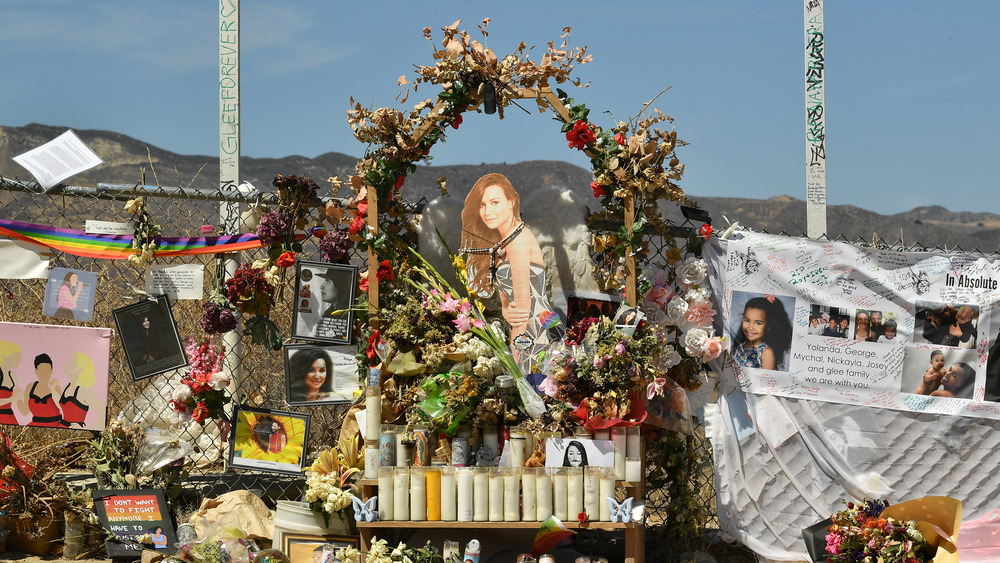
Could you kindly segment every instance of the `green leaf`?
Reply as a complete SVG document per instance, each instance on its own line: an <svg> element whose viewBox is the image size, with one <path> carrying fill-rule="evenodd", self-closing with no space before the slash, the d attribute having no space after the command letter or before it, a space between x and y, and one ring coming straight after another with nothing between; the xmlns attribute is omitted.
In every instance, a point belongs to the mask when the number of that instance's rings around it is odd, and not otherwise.
<svg viewBox="0 0 1000 563"><path fill-rule="evenodd" d="M303 251L303 247L301 243L297 241L293 242L290 246L292 251L299 253Z"/></svg>

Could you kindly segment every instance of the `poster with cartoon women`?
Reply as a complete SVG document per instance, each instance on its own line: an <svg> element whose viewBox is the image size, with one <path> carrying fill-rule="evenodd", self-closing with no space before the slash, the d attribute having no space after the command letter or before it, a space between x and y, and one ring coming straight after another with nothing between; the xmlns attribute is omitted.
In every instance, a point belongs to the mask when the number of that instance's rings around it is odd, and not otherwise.
<svg viewBox="0 0 1000 563"><path fill-rule="evenodd" d="M111 330L104 328L42 325L0 322L0 424L99 431L105 429Z"/></svg>
<svg viewBox="0 0 1000 563"><path fill-rule="evenodd" d="M460 251L465 257L470 290L484 298L499 290L503 317L510 326L510 343L512 354L524 373L532 372L531 363L551 343L562 338L563 331L559 318L545 294L545 265L540 246L534 235L521 220L519 195L507 178L500 173L492 173L484 176L477 181L466 198L462 216L462 247Z"/></svg>

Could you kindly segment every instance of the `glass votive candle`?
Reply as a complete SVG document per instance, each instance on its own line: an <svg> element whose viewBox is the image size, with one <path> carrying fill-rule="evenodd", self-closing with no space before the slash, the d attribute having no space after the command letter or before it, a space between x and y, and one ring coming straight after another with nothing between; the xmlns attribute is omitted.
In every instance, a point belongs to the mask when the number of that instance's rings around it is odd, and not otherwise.
<svg viewBox="0 0 1000 563"><path fill-rule="evenodd" d="M461 467L455 469L457 488L457 520L460 522L472 522L474 519L474 472L473 468Z"/></svg>
<svg viewBox="0 0 1000 563"><path fill-rule="evenodd" d="M526 467L521 469L521 496L522 512L521 521L536 521L536 477L540 468Z"/></svg>
<svg viewBox="0 0 1000 563"><path fill-rule="evenodd" d="M600 520L606 522L611 521L611 507L607 499L616 500L616 482L615 473L613 468L604 468L600 473L599 506Z"/></svg>
<svg viewBox="0 0 1000 563"><path fill-rule="evenodd" d="M378 469L380 465L380 460L379 439L369 439L365 441L364 450L364 457L365 463L364 474L364 478L369 479L378 479Z"/></svg>
<svg viewBox="0 0 1000 563"><path fill-rule="evenodd" d="M394 467L390 467L380 466L378 474L378 519L382 521L389 521L394 520L394 492L393 477Z"/></svg>
<svg viewBox="0 0 1000 563"><path fill-rule="evenodd" d="M627 457L625 461L626 468L625 481L635 484L643 482L642 465L642 459L639 457Z"/></svg>
<svg viewBox="0 0 1000 563"><path fill-rule="evenodd" d="M611 434L614 450L614 475L617 480L625 480L625 465L627 442L625 427L613 427Z"/></svg>
<svg viewBox="0 0 1000 563"><path fill-rule="evenodd" d="M426 486L426 467L415 466L410 468L410 521L424 521L427 519Z"/></svg>
<svg viewBox="0 0 1000 563"><path fill-rule="evenodd" d="M437 467L430 467L426 469L425 478L427 521L438 521L442 520L442 476L441 469Z"/></svg>
<svg viewBox="0 0 1000 563"><path fill-rule="evenodd" d="M484 467L475 467L473 471L474 484L473 521L479 522L484 521L489 521L490 495L490 468Z"/></svg>
<svg viewBox="0 0 1000 563"><path fill-rule="evenodd" d="M410 509L409 505L410 495L409 489L410 485L409 467L395 467L393 475L393 507L394 515L396 520L408 520L410 515Z"/></svg>
<svg viewBox="0 0 1000 563"><path fill-rule="evenodd" d="M488 492L489 502L488 518L490 522L500 522L504 521L504 478L505 474L504 470L510 468L496 467L494 468L488 468L489 480Z"/></svg>
<svg viewBox="0 0 1000 563"><path fill-rule="evenodd" d="M442 521L457 521L457 485L456 468L449 466L439 467L441 484L441 505L440 509Z"/></svg>
<svg viewBox="0 0 1000 563"><path fill-rule="evenodd" d="M639 426L626 427L626 457L639 457L641 454L641 438Z"/></svg>
<svg viewBox="0 0 1000 563"><path fill-rule="evenodd" d="M568 521L567 476L567 472L566 468L557 467L552 469L551 477L552 481L553 502L552 507L553 514L561 521Z"/></svg>
<svg viewBox="0 0 1000 563"><path fill-rule="evenodd" d="M504 499L503 504L503 520L506 522L515 522L520 521L520 509L521 467L515 467L513 468L503 468L504 481L503 488Z"/></svg>
<svg viewBox="0 0 1000 563"><path fill-rule="evenodd" d="M381 427L378 446L379 450L379 466L395 466L396 440L396 425L386 424Z"/></svg>

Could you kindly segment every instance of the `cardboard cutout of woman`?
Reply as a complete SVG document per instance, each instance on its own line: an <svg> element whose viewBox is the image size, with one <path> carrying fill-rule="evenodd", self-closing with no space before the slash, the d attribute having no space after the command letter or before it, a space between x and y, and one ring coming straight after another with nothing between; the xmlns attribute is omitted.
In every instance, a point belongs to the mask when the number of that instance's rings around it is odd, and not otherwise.
<svg viewBox="0 0 1000 563"><path fill-rule="evenodd" d="M532 360L552 342L562 338L562 329L559 325L559 319L545 295L545 267L540 246L531 232L520 219L520 198L508 179L500 173L491 173L484 176L476 182L466 199L462 215L463 227L461 252L465 254L470 290L482 297L487 297L499 288L503 316L511 327L510 340L512 355L524 373L530 373Z"/></svg>

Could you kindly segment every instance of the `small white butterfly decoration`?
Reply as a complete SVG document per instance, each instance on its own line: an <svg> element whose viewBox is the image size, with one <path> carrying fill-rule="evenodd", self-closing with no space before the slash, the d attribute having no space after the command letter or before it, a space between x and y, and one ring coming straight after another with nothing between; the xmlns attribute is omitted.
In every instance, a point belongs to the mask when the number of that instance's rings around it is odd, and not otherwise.
<svg viewBox="0 0 1000 563"><path fill-rule="evenodd" d="M377 520L378 513L377 508L377 496L370 497L366 502L357 497L352 495L352 502L355 514L355 520L358 522L373 522Z"/></svg>
<svg viewBox="0 0 1000 563"><path fill-rule="evenodd" d="M633 498L629 497L624 500L620 503L617 503L613 497L607 497L606 499L609 505L611 513L611 522L616 523L631 523Z"/></svg>

